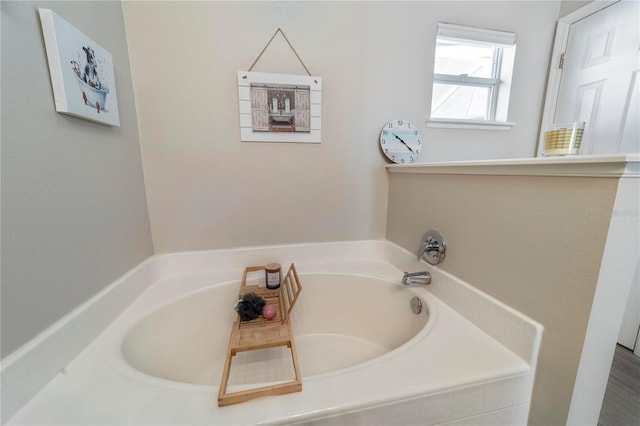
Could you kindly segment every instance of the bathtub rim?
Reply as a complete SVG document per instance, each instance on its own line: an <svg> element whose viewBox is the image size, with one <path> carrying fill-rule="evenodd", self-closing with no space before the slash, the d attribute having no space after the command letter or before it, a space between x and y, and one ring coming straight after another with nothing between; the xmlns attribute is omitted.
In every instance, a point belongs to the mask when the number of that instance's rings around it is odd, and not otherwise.
<svg viewBox="0 0 640 426"><path fill-rule="evenodd" d="M128 327L122 326L113 337L113 342L117 342L109 354L112 364L120 374L144 384L182 391L201 392L210 393L219 389L219 383L208 385L197 384L162 378L143 372L129 363L123 353L124 341L133 327L150 315L174 303L219 286L234 284L240 284L240 279L233 279L194 289L156 304L143 310L127 320ZM304 382L313 381L340 374L344 374L362 368L366 368L399 355L402 352L410 349L428 336L436 325L438 318L438 311L432 295L426 287L409 287L402 290L411 292L420 297L428 312L429 317L420 331L410 338L406 342L383 354L358 364L343 368L302 378ZM303 273L299 273L304 285L304 276L313 275L354 276L377 280L393 286L401 286L400 283L382 275L358 273L318 272ZM236 385L229 388L256 386L266 386L275 383L271 382L261 383L246 385ZM226 341L228 336L224 336L223 341Z"/></svg>
<svg viewBox="0 0 640 426"><path fill-rule="evenodd" d="M124 314L134 301L156 281L176 275L185 264L198 266L198 273L221 269L238 272L245 265L273 260L273 254L296 256L296 262L314 264L318 263L318 252L322 252L323 261L341 263L346 256L351 260L373 260L390 265L396 270L430 270L434 279L429 292L444 306L453 310L520 357L535 372L544 326L529 317L474 287L465 281L437 267L416 260L415 255L408 250L387 239L370 239L327 242L282 244L160 253L150 256L124 273L85 302L77 307L2 360L2 423L6 424L30 411L28 402L41 399L38 394L46 393L49 382L58 380L65 367L93 346L93 342ZM514 340L512 336L500 336L495 324L520 325L523 321L527 324L522 330L525 339L532 339L533 344L523 348L520 340ZM479 309L490 308L486 313L496 320L491 324L476 322Z"/></svg>

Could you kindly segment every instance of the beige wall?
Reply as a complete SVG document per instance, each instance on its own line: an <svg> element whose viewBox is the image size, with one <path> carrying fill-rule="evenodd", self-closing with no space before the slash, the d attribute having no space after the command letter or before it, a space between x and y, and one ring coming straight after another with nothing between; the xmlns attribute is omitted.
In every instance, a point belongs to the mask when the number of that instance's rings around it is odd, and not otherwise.
<svg viewBox="0 0 640 426"><path fill-rule="evenodd" d="M119 2L96 2L6 1L0 2L2 23L2 115L1 119L2 159L2 307L2 356L7 355L95 294L122 274L152 254L152 246L143 176L136 114L122 11ZM37 7L51 9L112 53L113 58L121 127L109 127L56 112Z"/></svg>
<svg viewBox="0 0 640 426"><path fill-rule="evenodd" d="M421 161L432 161L533 156L535 149L548 63L559 2L180 2L123 2L124 15L130 52L153 237L156 252L298 242L384 238L388 182L378 148L379 131L388 120L400 117L419 126L426 142ZM509 119L518 125L510 132L462 131L425 128L430 100L436 28L438 20L517 32L518 43ZM240 142L236 71L247 70L277 28L281 27L312 73L323 78L322 144L275 144ZM255 71L305 74L279 35L258 63Z"/></svg>
<svg viewBox="0 0 640 426"><path fill-rule="evenodd" d="M565 424L592 303L618 179L600 178L415 174L390 173L389 201L387 235L388 239L412 251L416 249L424 232L431 227L439 230L448 242L447 256L441 267L543 324L545 328L539 361L530 419L531 425L554 425Z"/></svg>

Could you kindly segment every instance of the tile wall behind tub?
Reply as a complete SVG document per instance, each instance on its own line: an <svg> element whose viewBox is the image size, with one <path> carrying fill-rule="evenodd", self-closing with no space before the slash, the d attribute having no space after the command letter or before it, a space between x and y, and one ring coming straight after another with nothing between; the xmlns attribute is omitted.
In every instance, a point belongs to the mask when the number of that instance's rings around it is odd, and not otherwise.
<svg viewBox="0 0 640 426"><path fill-rule="evenodd" d="M489 296L450 274L438 269L434 274L434 278L430 287L430 291L448 305L478 327L498 341L525 361L535 370L543 331L543 327L510 307Z"/></svg>
<svg viewBox="0 0 640 426"><path fill-rule="evenodd" d="M535 370L544 327L535 321L442 269L438 266L426 265L425 261L417 261L414 254L403 248L388 241L384 255L400 270L408 271L423 270L427 267L431 270L432 281L429 287L429 291L462 316L498 341L525 361Z"/></svg>

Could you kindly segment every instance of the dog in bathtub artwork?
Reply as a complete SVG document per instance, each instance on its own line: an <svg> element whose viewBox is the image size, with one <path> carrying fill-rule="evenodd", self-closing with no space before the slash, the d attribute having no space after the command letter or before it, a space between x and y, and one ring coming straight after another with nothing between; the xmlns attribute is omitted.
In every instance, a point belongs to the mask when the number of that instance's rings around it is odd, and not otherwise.
<svg viewBox="0 0 640 426"><path fill-rule="evenodd" d="M78 62L74 60L70 61L75 76L78 82L84 104L92 108L95 108L98 114L102 111L107 112L106 107L106 101L109 90L108 84L101 81L100 76L103 72L98 72L99 64L94 51L90 46L83 46L82 49L86 58L82 69ZM100 69L103 70L104 60L100 65Z"/></svg>
<svg viewBox="0 0 640 426"><path fill-rule="evenodd" d="M120 126L112 56L108 51L55 13L48 9L39 9L54 95L56 111L112 126Z"/></svg>

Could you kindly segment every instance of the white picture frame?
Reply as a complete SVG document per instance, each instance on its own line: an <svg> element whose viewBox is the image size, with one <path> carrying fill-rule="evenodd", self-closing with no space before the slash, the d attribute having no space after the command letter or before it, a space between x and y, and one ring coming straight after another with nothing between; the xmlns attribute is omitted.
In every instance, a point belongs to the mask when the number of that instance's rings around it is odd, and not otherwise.
<svg viewBox="0 0 640 426"><path fill-rule="evenodd" d="M49 9L39 8L39 12L54 97L55 108L57 112L89 120L105 125L119 127L120 125L113 61L111 53Z"/></svg>
<svg viewBox="0 0 640 426"><path fill-rule="evenodd" d="M238 71L238 88L241 141L258 142L286 142L321 143L322 84L321 77Z"/></svg>

